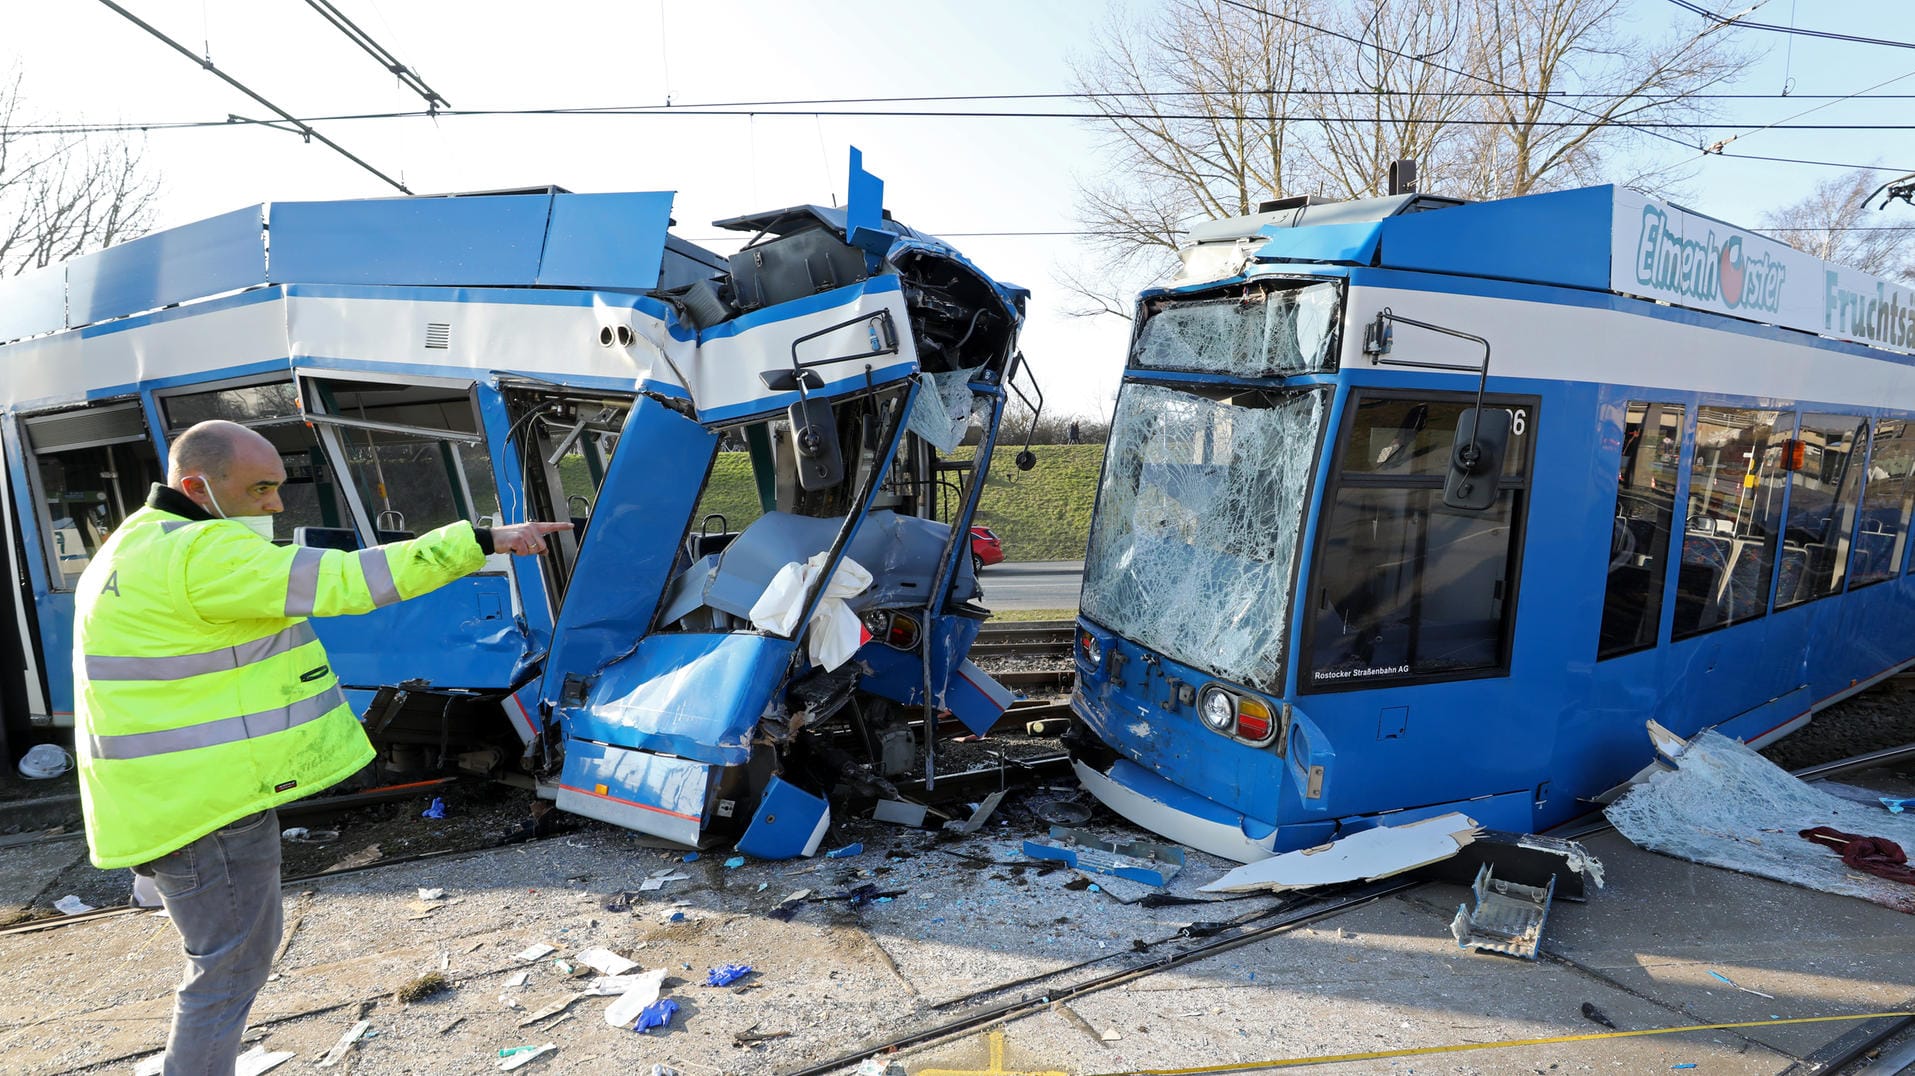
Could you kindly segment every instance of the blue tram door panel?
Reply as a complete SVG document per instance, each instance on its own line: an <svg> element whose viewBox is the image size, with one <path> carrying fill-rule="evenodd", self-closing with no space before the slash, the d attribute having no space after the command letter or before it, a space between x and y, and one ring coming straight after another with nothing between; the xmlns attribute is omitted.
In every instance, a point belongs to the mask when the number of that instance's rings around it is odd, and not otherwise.
<svg viewBox="0 0 1915 1076"><path fill-rule="evenodd" d="M515 669L531 644L511 615L510 582L501 574L467 576L428 593L362 615L314 618L312 625L326 647L328 658L344 685L369 688L422 678L434 687L497 689L510 686Z"/></svg>
<svg viewBox="0 0 1915 1076"><path fill-rule="evenodd" d="M591 525L586 533L557 618L542 698L555 703L566 674L588 677L618 655L626 653L647 632L675 566L681 543L717 446L718 435L651 398L640 397L628 417L599 493Z"/></svg>

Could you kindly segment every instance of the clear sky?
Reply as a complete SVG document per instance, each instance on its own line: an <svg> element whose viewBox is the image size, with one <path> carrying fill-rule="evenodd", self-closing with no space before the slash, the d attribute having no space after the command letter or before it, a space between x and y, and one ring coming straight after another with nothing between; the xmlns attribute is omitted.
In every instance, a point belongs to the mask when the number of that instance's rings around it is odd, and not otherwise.
<svg viewBox="0 0 1915 1076"><path fill-rule="evenodd" d="M708 226L711 220L792 204L842 200L847 145L857 144L886 184L886 204L901 221L949 238L990 273L1034 290L1024 346L1054 406L1083 415L1108 410L1129 326L1117 317L1071 318L1055 272L1083 258L1069 236L967 234L1072 231L1075 181L1102 168L1091 133L1077 122L1055 119L649 115L624 117L451 118L316 123L331 138L420 193L556 184L578 191L677 190L678 235L727 251L740 241ZM719 0L437 0L334 0L337 7L458 109L695 105L744 101L1066 91L1089 30L1112 16L1104 0L794 0L727 3ZM264 118L265 110L95 0L0 3L0 66L18 69L32 117L94 122ZM299 117L417 109L423 102L300 0L120 0L131 11ZM329 150L280 131L247 125L148 133L144 148L164 181L157 224L170 226L261 201L385 196L396 191ZM1767 124L1824 103L1803 95L1852 93L1904 75L1868 100L1830 105L1795 123L1911 123L1915 92L1915 50L1743 31L1737 41L1765 55L1734 92L1795 96L1727 102L1725 119ZM1839 169L1710 157L1669 144L1668 160L1698 159L1674 198L1693 209L1749 226ZM1743 135L1730 151L1915 169L1915 131L1769 131ZM1915 5L1904 0L1768 1L1750 19L1915 42ZM1701 30L1702 19L1665 0L1631 0L1633 24L1647 31ZM1071 111L1072 101L1004 104L1004 109ZM1915 211L1897 204L1880 217L1915 221ZM991 105L925 103L924 109L980 109ZM1156 4L1134 0L1128 10L1147 15Z"/></svg>

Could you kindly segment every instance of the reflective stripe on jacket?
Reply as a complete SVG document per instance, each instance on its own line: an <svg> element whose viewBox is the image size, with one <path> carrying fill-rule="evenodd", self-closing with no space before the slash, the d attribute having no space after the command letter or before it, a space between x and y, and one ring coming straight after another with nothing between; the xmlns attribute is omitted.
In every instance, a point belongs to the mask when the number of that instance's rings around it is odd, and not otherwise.
<svg viewBox="0 0 1915 1076"><path fill-rule="evenodd" d="M374 751L346 701L307 616L362 613L434 589L483 566L484 556L469 524L454 523L414 539L355 552L273 545L232 520L192 521L148 505L128 518L94 557L76 586L75 729L82 804L92 861L102 869L148 863L248 814L313 793L348 777L372 759Z"/></svg>

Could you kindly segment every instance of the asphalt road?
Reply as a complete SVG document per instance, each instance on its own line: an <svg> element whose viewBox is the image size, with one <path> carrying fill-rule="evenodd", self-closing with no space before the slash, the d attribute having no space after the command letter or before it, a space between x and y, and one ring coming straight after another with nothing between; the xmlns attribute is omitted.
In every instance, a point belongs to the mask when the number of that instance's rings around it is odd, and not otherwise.
<svg viewBox="0 0 1915 1076"><path fill-rule="evenodd" d="M1073 609L1077 608L1083 569L1083 561L1009 562L987 567L979 576L984 605L994 610Z"/></svg>

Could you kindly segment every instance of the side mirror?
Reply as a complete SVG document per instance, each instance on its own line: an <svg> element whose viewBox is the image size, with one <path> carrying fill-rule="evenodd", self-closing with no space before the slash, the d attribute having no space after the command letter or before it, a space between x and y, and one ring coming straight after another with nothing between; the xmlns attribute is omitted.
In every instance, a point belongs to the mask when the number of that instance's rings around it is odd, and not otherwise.
<svg viewBox="0 0 1915 1076"><path fill-rule="evenodd" d="M834 412L827 398L801 398L789 407L788 416L796 459L796 469L800 487L807 491L817 491L840 484L844 478L844 466Z"/></svg>
<svg viewBox="0 0 1915 1076"><path fill-rule="evenodd" d="M1444 489L1444 503L1447 507L1472 511L1485 511L1498 500L1497 480L1502 470L1512 419L1511 412L1506 409L1477 407L1463 412L1459 417Z"/></svg>

